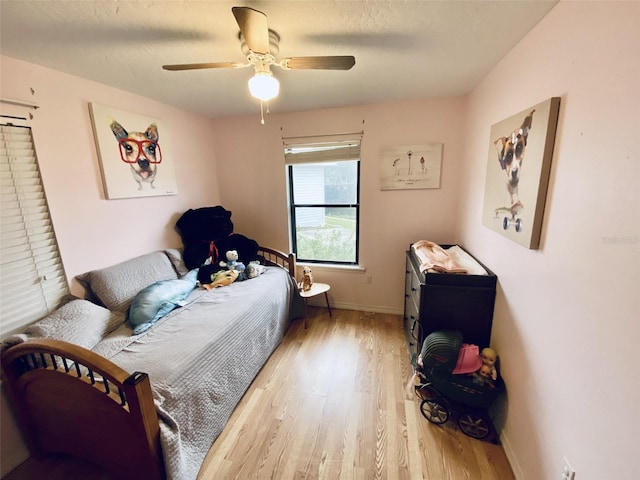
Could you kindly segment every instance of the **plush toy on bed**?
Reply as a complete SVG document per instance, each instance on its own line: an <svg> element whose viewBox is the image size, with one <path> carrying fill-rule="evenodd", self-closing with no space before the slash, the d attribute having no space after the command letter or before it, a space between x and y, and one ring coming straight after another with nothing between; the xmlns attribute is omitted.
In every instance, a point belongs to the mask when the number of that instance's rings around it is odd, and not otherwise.
<svg viewBox="0 0 640 480"><path fill-rule="evenodd" d="M239 272L236 270L221 270L211 275L211 281L208 283L202 284L202 287L208 290L211 290L218 287L227 286L237 280L239 276Z"/></svg>
<svg viewBox="0 0 640 480"><path fill-rule="evenodd" d="M238 254L237 250L228 250L226 254L227 261L220 261L219 264L222 267L226 267L227 270L238 271L238 280L241 281L247 279L245 272L246 268L244 264L238 261Z"/></svg>
<svg viewBox="0 0 640 480"><path fill-rule="evenodd" d="M259 261L251 261L246 267L245 273L248 279L254 278L260 275L266 271L266 267L260 264Z"/></svg>
<svg viewBox="0 0 640 480"><path fill-rule="evenodd" d="M133 330L134 335L140 334L147 330L155 323L174 309L184 305L184 301L191 291L195 288L197 280L198 269L193 269L181 278L177 279L160 281L148 286L136 294L130 307L128 315L127 323Z"/></svg>

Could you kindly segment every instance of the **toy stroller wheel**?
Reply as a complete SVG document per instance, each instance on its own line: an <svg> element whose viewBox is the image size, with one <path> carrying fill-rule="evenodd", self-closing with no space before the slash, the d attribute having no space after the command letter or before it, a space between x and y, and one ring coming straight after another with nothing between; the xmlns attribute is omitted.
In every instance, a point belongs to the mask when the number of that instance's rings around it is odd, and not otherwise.
<svg viewBox="0 0 640 480"><path fill-rule="evenodd" d="M458 419L458 424L463 433L471 437L478 439L483 439L490 433L489 424L485 418L469 413L464 413Z"/></svg>
<svg viewBox="0 0 640 480"><path fill-rule="evenodd" d="M439 425L443 424L447 421L449 417L449 413L448 409L436 401L432 400L423 400L421 404L421 411L424 417L432 423Z"/></svg>
<svg viewBox="0 0 640 480"><path fill-rule="evenodd" d="M506 230L510 227L509 226L510 221L508 217L504 217L503 222L503 229Z"/></svg>
<svg viewBox="0 0 640 480"><path fill-rule="evenodd" d="M522 229L522 219L517 219L516 221L515 228L516 232L520 232Z"/></svg>

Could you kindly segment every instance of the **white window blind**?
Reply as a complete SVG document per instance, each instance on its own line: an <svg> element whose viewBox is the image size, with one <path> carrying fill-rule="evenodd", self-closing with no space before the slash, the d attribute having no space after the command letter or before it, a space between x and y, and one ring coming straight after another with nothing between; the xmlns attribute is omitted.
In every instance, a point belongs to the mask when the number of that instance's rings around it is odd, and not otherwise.
<svg viewBox="0 0 640 480"><path fill-rule="evenodd" d="M19 120L13 118L10 125L0 121L0 337L16 332L26 325L45 316L54 310L69 291L42 183L30 127L20 124Z"/></svg>
<svg viewBox="0 0 640 480"><path fill-rule="evenodd" d="M327 135L318 135L307 137L283 137L285 164L288 165L356 160L360 160L360 149L363 132Z"/></svg>
<svg viewBox="0 0 640 480"><path fill-rule="evenodd" d="M349 141L347 142L323 143L296 145L290 145L285 148L285 163L288 165L308 163L317 163L356 160L360 159L360 141Z"/></svg>

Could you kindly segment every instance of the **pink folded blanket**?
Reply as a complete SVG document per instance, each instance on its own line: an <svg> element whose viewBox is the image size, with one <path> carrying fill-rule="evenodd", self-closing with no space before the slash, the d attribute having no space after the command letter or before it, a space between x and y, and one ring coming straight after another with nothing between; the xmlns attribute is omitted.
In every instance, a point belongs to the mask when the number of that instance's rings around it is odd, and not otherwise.
<svg viewBox="0 0 640 480"><path fill-rule="evenodd" d="M411 246L421 262L420 269L421 273L430 270L440 273L454 273L467 274L468 270L461 267L455 261L445 250L436 243L424 240L420 240Z"/></svg>

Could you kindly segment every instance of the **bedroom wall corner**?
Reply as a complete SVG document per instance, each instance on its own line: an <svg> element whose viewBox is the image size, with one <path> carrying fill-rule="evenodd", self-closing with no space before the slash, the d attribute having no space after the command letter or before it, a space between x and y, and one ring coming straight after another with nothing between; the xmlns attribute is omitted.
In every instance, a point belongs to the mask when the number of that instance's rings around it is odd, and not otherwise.
<svg viewBox="0 0 640 480"><path fill-rule="evenodd" d="M637 126L640 122L640 57L634 54L640 44L640 2L560 2L488 75L470 95L467 123L468 139L465 150L458 238L497 274L499 283L494 316L492 346L500 353L508 396L500 414L503 424L502 441L517 478L527 480L559 477L565 456L582 479L619 478L640 478L640 460L635 452L640 419L636 412L640 396L640 383L634 369L640 360L638 351L640 299L636 292L640 279L640 219L634 209L640 202ZM498 163L488 135L493 124L555 95L562 98L539 250L529 250L481 225L487 162ZM528 171L525 158L521 175Z"/></svg>
<svg viewBox="0 0 640 480"><path fill-rule="evenodd" d="M331 284L330 298L333 304L342 308L366 310L384 313L402 313L404 299L405 253L411 243L424 238L444 243L453 241L456 222L454 213L458 202L458 172L462 154L462 146L459 140L459 127L464 121L466 97L426 99L392 103L279 114L275 105L264 126L256 116L231 118L218 120L214 130L222 199L226 208L232 211L237 233L242 233L281 250L289 251L287 190L282 136L301 136L364 131L361 153L360 263L367 271L314 267L314 280ZM441 188L430 189L382 191L379 186L382 147L423 144L425 143L444 143ZM365 282L368 276L372 277L371 283Z"/></svg>

